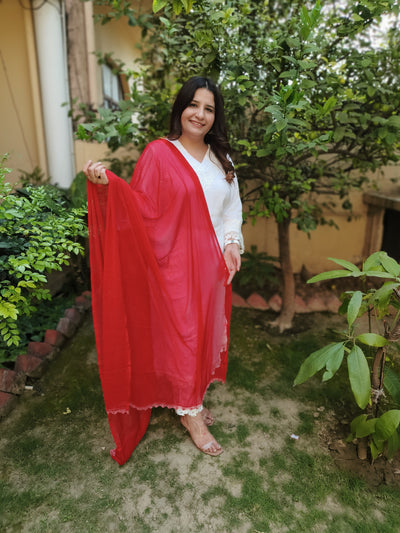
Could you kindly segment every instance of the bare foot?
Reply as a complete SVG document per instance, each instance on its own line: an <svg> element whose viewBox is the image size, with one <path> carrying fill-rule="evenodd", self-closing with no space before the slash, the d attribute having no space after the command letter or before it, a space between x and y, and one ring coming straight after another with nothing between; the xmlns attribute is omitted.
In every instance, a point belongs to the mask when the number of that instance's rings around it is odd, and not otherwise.
<svg viewBox="0 0 400 533"><path fill-rule="evenodd" d="M182 425L188 430L195 446L204 453L213 456L217 456L224 452L222 448L210 433L203 419L202 413L201 412L194 416L185 415L180 417Z"/></svg>
<svg viewBox="0 0 400 533"><path fill-rule="evenodd" d="M215 420L210 410L204 407L202 408L201 414L204 422L207 426L211 426L214 422Z"/></svg>

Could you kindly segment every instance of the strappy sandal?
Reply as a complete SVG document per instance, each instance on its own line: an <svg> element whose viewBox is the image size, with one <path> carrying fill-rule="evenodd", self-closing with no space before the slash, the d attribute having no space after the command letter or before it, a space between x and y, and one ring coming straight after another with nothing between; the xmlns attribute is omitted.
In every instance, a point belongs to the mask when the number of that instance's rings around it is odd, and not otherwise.
<svg viewBox="0 0 400 533"><path fill-rule="evenodd" d="M206 443L202 445L197 442L196 441L189 427L186 422L185 416L180 416L182 425L186 428L189 433L194 444L199 450L205 454L212 456L218 456L223 453L223 449L213 437L208 430L201 416L201 419L208 434L211 439ZM213 448L218 448L214 450ZM206 437L206 434L203 435Z"/></svg>

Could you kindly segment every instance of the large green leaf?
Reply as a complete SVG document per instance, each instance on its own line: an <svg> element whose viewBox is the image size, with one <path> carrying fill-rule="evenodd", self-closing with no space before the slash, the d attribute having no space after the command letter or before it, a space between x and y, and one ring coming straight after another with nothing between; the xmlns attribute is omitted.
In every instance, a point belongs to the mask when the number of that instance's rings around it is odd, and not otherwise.
<svg viewBox="0 0 400 533"><path fill-rule="evenodd" d="M352 276L353 277L357 277L362 273L358 274L353 272L349 272L348 270L332 270L334 271L330 271L324 272L314 276L307 281L307 283L313 283L330 279L332 279L348 277Z"/></svg>
<svg viewBox="0 0 400 533"><path fill-rule="evenodd" d="M336 263L344 268L353 272L360 272L359 268L357 266L350 262L345 260L334 258L329 257L328 259Z"/></svg>
<svg viewBox="0 0 400 533"><path fill-rule="evenodd" d="M370 444L370 448L372 457L374 460L382 453L383 449L383 441L375 442L377 441L371 440Z"/></svg>
<svg viewBox="0 0 400 533"><path fill-rule="evenodd" d="M369 346L376 347L381 347L385 346L389 344L389 341L381 335L373 333L364 333L357 336L356 340L361 342Z"/></svg>
<svg viewBox="0 0 400 533"><path fill-rule="evenodd" d="M368 415L366 414L362 414L353 420L350 426L351 431L354 436L358 438L362 438L372 434L375 432L375 426L378 418L367 419Z"/></svg>
<svg viewBox="0 0 400 533"><path fill-rule="evenodd" d="M354 292L348 304L347 311L347 317L348 325L351 327L357 317L359 313L362 301L363 295L364 294L360 291L355 291L357 292Z"/></svg>
<svg viewBox="0 0 400 533"><path fill-rule="evenodd" d="M382 256L381 261L382 265L388 273L392 274L394 277L398 277L400 274L400 266L395 259L394 259L386 254Z"/></svg>
<svg viewBox="0 0 400 533"><path fill-rule="evenodd" d="M344 350L344 342L339 343L332 343L310 354L302 364L294 381L294 385L301 384L322 369L332 358L332 367L333 369L336 365L341 352L343 357Z"/></svg>
<svg viewBox="0 0 400 533"><path fill-rule="evenodd" d="M168 0L153 0L152 8L154 13L158 12L160 10L166 6L168 2Z"/></svg>
<svg viewBox="0 0 400 533"><path fill-rule="evenodd" d="M367 361L363 352L359 346L354 345L347 358L348 370L349 378L352 391L358 406L362 409L364 409L370 400L371 385L370 376L370 370Z"/></svg>
<svg viewBox="0 0 400 533"><path fill-rule="evenodd" d="M178 15L179 15L182 9L182 6L183 4L181 0L173 0L173 9L175 14Z"/></svg>
<svg viewBox="0 0 400 533"><path fill-rule="evenodd" d="M396 430L400 423L400 410L390 410L385 413L377 420L375 428L375 433L374 440L381 441L386 441Z"/></svg>
<svg viewBox="0 0 400 533"><path fill-rule="evenodd" d="M387 272L376 270L367 270L369 271L364 271L362 274L365 276L372 277L376 277L391 280L389 279L393 279L394 276L391 274Z"/></svg>
<svg viewBox="0 0 400 533"><path fill-rule="evenodd" d="M400 406L400 376L390 367L386 363L385 368L384 381L383 383L386 390L390 395L396 404Z"/></svg>
<svg viewBox="0 0 400 533"><path fill-rule="evenodd" d="M329 358L326 362L326 370L323 375L322 381L327 381L332 378L337 371L340 367L342 363L344 355L344 344L343 347L332 351Z"/></svg>
<svg viewBox="0 0 400 533"><path fill-rule="evenodd" d="M400 282L385 282L380 288L376 290L372 297L375 306L376 306L383 312L386 310L391 298L393 294L394 289L396 289L400 286Z"/></svg>
<svg viewBox="0 0 400 533"><path fill-rule="evenodd" d="M388 124L395 127L395 128L400 129L400 116L398 115L393 115L388 118Z"/></svg>
<svg viewBox="0 0 400 533"><path fill-rule="evenodd" d="M364 261L363 266L363 271L365 272L375 270L383 270L382 263L381 264L382 257L385 253L386 252L379 251L372 254Z"/></svg>
<svg viewBox="0 0 400 533"><path fill-rule="evenodd" d="M186 13L189 13L192 8L193 4L193 0L182 0L182 2L184 6Z"/></svg>

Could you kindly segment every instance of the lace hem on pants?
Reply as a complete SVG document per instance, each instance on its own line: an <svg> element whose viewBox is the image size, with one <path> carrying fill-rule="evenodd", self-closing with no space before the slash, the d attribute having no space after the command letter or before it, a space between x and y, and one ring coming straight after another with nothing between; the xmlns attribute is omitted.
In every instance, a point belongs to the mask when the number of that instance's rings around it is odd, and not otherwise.
<svg viewBox="0 0 400 533"><path fill-rule="evenodd" d="M188 415L191 416L195 416L203 410L203 405L200 405L200 407L192 409L185 409L179 408L175 409L176 414L180 416Z"/></svg>

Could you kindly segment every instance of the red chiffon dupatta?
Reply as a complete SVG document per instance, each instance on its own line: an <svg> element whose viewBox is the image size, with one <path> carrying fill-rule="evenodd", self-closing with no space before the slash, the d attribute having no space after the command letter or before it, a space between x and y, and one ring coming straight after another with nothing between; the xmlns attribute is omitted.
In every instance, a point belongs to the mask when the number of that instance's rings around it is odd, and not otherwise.
<svg viewBox="0 0 400 533"><path fill-rule="evenodd" d="M203 192L196 174L178 150L167 139L149 143L137 163L130 185L108 171L109 186L88 184L89 230L93 315L101 383L110 427L116 446L111 455L120 465L127 461L147 429L152 406L189 409L201 406L206 389L213 380L224 381L226 375L231 299L231 289L226 284L228 273L209 215Z"/></svg>

